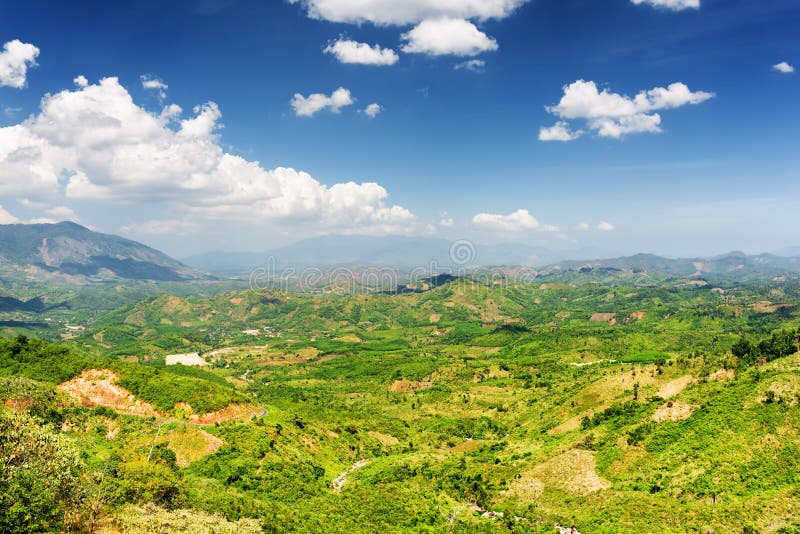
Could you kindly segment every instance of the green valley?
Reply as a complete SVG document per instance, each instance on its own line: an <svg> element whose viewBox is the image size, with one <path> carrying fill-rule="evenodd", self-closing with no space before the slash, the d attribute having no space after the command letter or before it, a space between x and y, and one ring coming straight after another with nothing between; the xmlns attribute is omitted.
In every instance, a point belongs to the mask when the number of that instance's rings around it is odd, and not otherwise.
<svg viewBox="0 0 800 534"><path fill-rule="evenodd" d="M713 283L664 275L598 277L580 273L536 283L487 285L467 276L421 292L394 294L299 294L270 290L221 293L211 297L158 296L104 314L68 343L56 345L20 337L0 344L4 403L28 415L4 411L4 424L14 426L24 416L79 458L73 468L85 491L63 498L63 522L90 514L96 530L142 531L151 515L188 531L446 532L487 532L552 532L557 524L587 532L792 532L797 528L800 410L800 359L797 326L798 285L781 281ZM94 393L99 386L124 390L131 409ZM204 366L166 365L172 356L185 354ZM9 512L1 519L7 526L20 519Z"/></svg>

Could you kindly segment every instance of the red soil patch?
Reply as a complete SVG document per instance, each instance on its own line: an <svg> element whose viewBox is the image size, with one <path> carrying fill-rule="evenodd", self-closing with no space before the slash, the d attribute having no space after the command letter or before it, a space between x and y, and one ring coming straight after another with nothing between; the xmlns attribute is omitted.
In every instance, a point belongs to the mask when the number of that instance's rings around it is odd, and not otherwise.
<svg viewBox="0 0 800 534"><path fill-rule="evenodd" d="M207 425L211 425L218 422L222 422L232 420L246 420L261 415L262 409L257 406L242 404L232 404L221 410L214 412L203 414L193 414L188 417L188 421L195 424Z"/></svg>
<svg viewBox="0 0 800 534"><path fill-rule="evenodd" d="M123 413L149 416L158 414L151 405L138 399L129 391L115 384L118 378L114 371L91 369L85 371L79 376L59 385L56 389L66 393L83 406L88 407L104 406Z"/></svg>
<svg viewBox="0 0 800 534"><path fill-rule="evenodd" d="M390 391L395 392L405 392L429 389L434 386L432 382L424 381L419 381L397 380L390 387Z"/></svg>
<svg viewBox="0 0 800 534"><path fill-rule="evenodd" d="M616 323L616 315L613 313L594 313L590 318L590 322L605 322L612 325Z"/></svg>

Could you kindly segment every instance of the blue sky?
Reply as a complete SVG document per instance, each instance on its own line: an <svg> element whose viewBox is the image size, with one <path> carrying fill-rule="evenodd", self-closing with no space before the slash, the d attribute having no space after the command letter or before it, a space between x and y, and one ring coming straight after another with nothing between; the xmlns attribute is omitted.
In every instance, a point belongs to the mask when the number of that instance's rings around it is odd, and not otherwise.
<svg viewBox="0 0 800 534"><path fill-rule="evenodd" d="M560 249L594 247L611 252L645 251L676 255L718 253L733 249L762 251L800 244L796 215L800 210L800 74L787 70L800 65L800 5L794 0L590 0L368 0L374 11L354 9L354 0L249 1L243 0L199 0L169 3L159 2L4 2L0 24L0 45L17 40L38 49L31 61L25 62L26 49L6 50L6 62L27 67L21 87L18 69L0 72L0 223L72 218L99 230L127 235L178 256L209 250L260 250L319 233L409 234L534 243ZM338 41L379 45L388 66L345 63L324 48ZM322 106L339 87L347 90L337 110ZM541 131L559 123L563 128L553 141ZM164 83L165 89L143 87L142 77ZM373 102L381 107L374 119L363 112ZM660 96L634 97L654 88L665 88ZM190 136L180 122L197 116ZM39 106L47 93L54 95L47 111ZM161 114L171 104L183 110Z"/></svg>

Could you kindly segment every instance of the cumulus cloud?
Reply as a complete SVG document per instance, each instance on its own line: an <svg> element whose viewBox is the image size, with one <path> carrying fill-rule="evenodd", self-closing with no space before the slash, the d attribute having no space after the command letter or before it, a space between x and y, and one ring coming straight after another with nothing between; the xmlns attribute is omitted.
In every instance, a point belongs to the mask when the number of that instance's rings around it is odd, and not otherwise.
<svg viewBox="0 0 800 534"><path fill-rule="evenodd" d="M145 202L150 206L163 205L194 220L279 221L316 225L330 231L359 229L388 232L404 230L414 223L415 216L405 208L385 204L389 193L380 184L347 182L326 186L305 172L285 167L265 169L261 164L223 151L218 138L221 114L217 105L212 102L196 107L192 116L180 121L165 118L163 113L152 113L134 103L132 97L116 78L105 78L97 84L45 96L39 113L18 124L0 129L0 194L59 206L81 201L101 200L105 203L118 201ZM59 208L58 215L67 213Z"/></svg>
<svg viewBox="0 0 800 534"><path fill-rule="evenodd" d="M325 109L328 109L334 113L339 113L343 107L351 106L354 102L349 90L341 87L329 95L318 93L312 94L306 97L299 93L295 94L291 102L291 104L297 116L311 117L316 113Z"/></svg>
<svg viewBox="0 0 800 534"><path fill-rule="evenodd" d="M782 73L787 74L795 72L795 68L786 61L779 62L781 63L773 65L773 69L777 71Z"/></svg>
<svg viewBox="0 0 800 534"><path fill-rule="evenodd" d="M577 227L578 229L582 231L586 231L590 230L590 224L586 223L579 223Z"/></svg>
<svg viewBox="0 0 800 534"><path fill-rule="evenodd" d="M74 78L73 82L76 86L80 88L84 88L88 86L89 83L87 78L82 75L80 75L75 78Z"/></svg>
<svg viewBox="0 0 800 534"><path fill-rule="evenodd" d="M474 216L472 220L473 224L480 227L491 230L511 231L512 232L535 229L540 226L539 221L525 209L520 209L508 215L480 213Z"/></svg>
<svg viewBox="0 0 800 534"><path fill-rule="evenodd" d="M604 221L603 221L598 224L597 229L601 231L607 232L611 232L615 229L614 225L608 222Z"/></svg>
<svg viewBox="0 0 800 534"><path fill-rule="evenodd" d="M2 51L0 51L0 86L6 86L20 89L26 87L26 79L28 68L36 65L35 59L39 56L40 50L35 46L17 39L4 43Z"/></svg>
<svg viewBox="0 0 800 534"><path fill-rule="evenodd" d="M599 90L595 82L591 81L579 80L563 88L563 95L558 105L545 107L548 112L563 119L553 127L540 129L540 139L568 141L577 137L570 134L569 125L565 120L585 119L588 128L602 137L619 138L627 134L647 132L656 133L661 131L661 116L654 111L673 109L688 105L696 105L714 97L713 93L699 91L693 92L684 84L679 82L671 84L666 88L660 87L638 93L634 98L611 92L607 89Z"/></svg>
<svg viewBox="0 0 800 534"><path fill-rule="evenodd" d="M454 66L454 70L467 70L473 72L483 72L486 65L486 61L479 59L471 59L458 63Z"/></svg>
<svg viewBox="0 0 800 534"><path fill-rule="evenodd" d="M362 111L368 118L373 119L384 110L381 105L377 103L371 103Z"/></svg>
<svg viewBox="0 0 800 534"><path fill-rule="evenodd" d="M659 8L663 8L675 11L679 11L687 9L699 9L701 4L701 0L631 0L633 4L639 5L644 4Z"/></svg>
<svg viewBox="0 0 800 534"><path fill-rule="evenodd" d="M324 50L325 53L334 55L340 63L380 66L388 66L393 65L399 61L399 56L394 50L382 47L377 44L371 46L367 43L363 43L352 40L341 39L329 44Z"/></svg>
<svg viewBox="0 0 800 534"><path fill-rule="evenodd" d="M420 53L435 56L447 55L466 56L474 56L484 52L498 50L498 45L496 41L482 32L472 23L464 19L444 18L424 20L408 32L404 33L401 38L405 43L401 49L407 53Z"/></svg>
<svg viewBox="0 0 800 534"><path fill-rule="evenodd" d="M528 0L288 0L292 3L302 5L311 18L335 22L359 24L369 22L379 25L405 25L418 23L426 19L440 18L476 19L481 20L506 18Z"/></svg>
<svg viewBox="0 0 800 534"><path fill-rule="evenodd" d="M538 139L541 141L560 141L565 142L574 140L581 136L583 132L580 130L574 132L570 129L570 125L564 121L560 121L551 127L544 127L540 128Z"/></svg>

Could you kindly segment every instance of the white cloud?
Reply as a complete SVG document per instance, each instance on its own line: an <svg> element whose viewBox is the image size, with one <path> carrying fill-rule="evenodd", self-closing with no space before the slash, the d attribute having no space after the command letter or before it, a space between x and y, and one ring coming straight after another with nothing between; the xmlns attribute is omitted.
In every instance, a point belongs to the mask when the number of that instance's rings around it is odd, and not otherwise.
<svg viewBox="0 0 800 534"><path fill-rule="evenodd" d="M440 215L439 225L443 227L451 229L455 227L455 223L453 218L446 212L442 212Z"/></svg>
<svg viewBox="0 0 800 534"><path fill-rule="evenodd" d="M590 230L590 224L586 223L579 223L578 225L578 229L582 231L586 231Z"/></svg>
<svg viewBox="0 0 800 534"><path fill-rule="evenodd" d="M328 109L335 113L339 113L342 108L348 106L352 105L354 101L349 90L341 87L329 95L318 93L312 94L306 97L298 93L294 95L291 104L297 116L310 117L321 110Z"/></svg>
<svg viewBox="0 0 800 534"><path fill-rule="evenodd" d="M468 56L474 56L484 52L498 50L498 45L496 41L482 32L472 23L464 19L444 18L424 20L408 32L403 34L401 38L405 43L401 49L407 53L421 53L436 56L445 55Z"/></svg>
<svg viewBox="0 0 800 534"><path fill-rule="evenodd" d="M36 65L35 59L41 51L35 46L16 39L3 44L3 49L0 53L0 87L7 86L19 89L26 87L26 78L28 68Z"/></svg>
<svg viewBox="0 0 800 534"><path fill-rule="evenodd" d="M654 7L670 9L670 10L679 11L687 9L699 9L701 4L700 0L630 0L637 5L646 4Z"/></svg>
<svg viewBox="0 0 800 534"><path fill-rule="evenodd" d="M157 91L159 98L163 100L167 97L166 90L168 89L168 85L161 80L153 77L149 75L141 75L140 78L143 88L145 89Z"/></svg>
<svg viewBox="0 0 800 534"><path fill-rule="evenodd" d="M795 72L795 68L791 65L785 61L780 62L780 63L773 65L773 69L777 71L782 73L787 74Z"/></svg>
<svg viewBox="0 0 800 534"><path fill-rule="evenodd" d="M560 121L551 127L541 127L539 133L538 137L540 141L561 141L563 142L575 140L583 134L582 129L574 132L570 129L570 125L564 121Z"/></svg>
<svg viewBox="0 0 800 534"><path fill-rule="evenodd" d="M381 105L377 103L371 103L362 111L365 115L371 119L373 119L384 110Z"/></svg>
<svg viewBox="0 0 800 534"><path fill-rule="evenodd" d="M77 217L74 211L70 208L66 206L56 206L51 208L46 209L46 213L52 217L59 220L69 220L78 221Z"/></svg>
<svg viewBox="0 0 800 534"><path fill-rule="evenodd" d="M480 213L474 216L472 222L477 226L492 230L513 231L511 232L534 229L540 226L538 220L525 209L520 209L508 215Z"/></svg>
<svg viewBox="0 0 800 534"><path fill-rule="evenodd" d="M610 232L614 230L615 229L614 225L608 222L604 221L602 221L597 226L598 230L606 232Z"/></svg>
<svg viewBox="0 0 800 534"><path fill-rule="evenodd" d="M88 86L89 83L87 78L82 75L80 75L75 78L74 78L73 82L76 86L80 88L84 88Z"/></svg>
<svg viewBox="0 0 800 534"><path fill-rule="evenodd" d="M17 198L17 203L27 208L31 209L42 210L48 207L47 203L35 201L27 198Z"/></svg>
<svg viewBox="0 0 800 534"><path fill-rule="evenodd" d="M16 125L0 128L0 194L60 206L77 201L89 203L100 199L104 205L132 206L134 220L142 201L150 208L167 209L195 220L223 220L301 224L330 231L401 232L415 225L415 216L405 208L385 204L388 193L380 184L350 182L325 185L306 173L285 166L267 170L258 163L223 151L217 135L221 114L217 105L211 102L195 108L193 116L177 123L136 105L131 96L116 78L107 78L94 85L45 96L39 113Z"/></svg>
<svg viewBox="0 0 800 534"><path fill-rule="evenodd" d="M143 88L147 89L158 90L164 90L168 89L168 85L162 81L158 79L152 77L148 75L141 75L140 78Z"/></svg>
<svg viewBox="0 0 800 534"><path fill-rule="evenodd" d="M388 66L393 65L399 61L399 56L394 50L380 47L378 44L372 45L351 40L340 39L327 46L324 50L325 53L335 55L339 62L349 64L355 64L381 66Z"/></svg>
<svg viewBox="0 0 800 534"><path fill-rule="evenodd" d="M0 224L15 224L19 222L19 219L4 209L2 205L0 205Z"/></svg>
<svg viewBox="0 0 800 534"><path fill-rule="evenodd" d="M506 18L528 0L288 0L292 3L301 4L307 11L308 15L312 18L330 21L358 24L368 22L380 25L405 25L418 23L425 19L442 18L477 19L481 20Z"/></svg>
<svg viewBox="0 0 800 534"><path fill-rule="evenodd" d="M483 72L486 65L486 61L479 59L470 59L454 65L454 70L467 70L473 72Z"/></svg>
<svg viewBox="0 0 800 534"><path fill-rule="evenodd" d="M634 98L611 92L607 89L599 90L595 82L591 81L579 80L563 88L564 93L558 105L546 107L546 110L562 119L583 119L587 121L588 128L603 137L619 138L626 134L648 132L656 133L661 131L661 116L654 111L678 108L687 105L697 105L713 97L715 94L701 91L693 92L684 84L679 82L671 84L666 88L660 87L638 93ZM569 124L563 121L550 128L543 128L540 132L540 140L572 140L573 136L569 135Z"/></svg>
<svg viewBox="0 0 800 534"><path fill-rule="evenodd" d="M627 134L634 133L660 133L661 116L656 113L650 115L638 113L633 115L620 117L615 119L604 117L592 120L589 124L590 128L594 129L602 137L609 137L617 139Z"/></svg>
<svg viewBox="0 0 800 534"><path fill-rule="evenodd" d="M560 227L552 225L544 225L542 228L543 231L548 232L558 232L560 231Z"/></svg>

